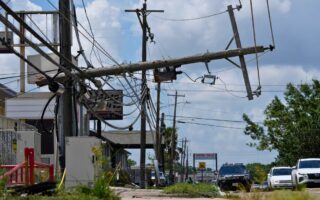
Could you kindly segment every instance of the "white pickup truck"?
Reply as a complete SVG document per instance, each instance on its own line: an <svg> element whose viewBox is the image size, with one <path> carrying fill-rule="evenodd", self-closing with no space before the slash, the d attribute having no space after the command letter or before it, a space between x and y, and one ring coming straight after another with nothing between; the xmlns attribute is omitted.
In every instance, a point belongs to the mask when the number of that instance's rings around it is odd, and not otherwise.
<svg viewBox="0 0 320 200"><path fill-rule="evenodd" d="M301 184L320 184L320 158L307 158L305 159L299 159L296 166L293 169L291 174L292 180L292 184L294 188Z"/></svg>

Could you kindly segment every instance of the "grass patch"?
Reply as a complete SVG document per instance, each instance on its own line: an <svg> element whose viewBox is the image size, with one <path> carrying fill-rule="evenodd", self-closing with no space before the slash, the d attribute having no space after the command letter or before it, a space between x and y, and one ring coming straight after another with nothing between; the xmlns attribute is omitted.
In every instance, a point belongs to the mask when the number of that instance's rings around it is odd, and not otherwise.
<svg viewBox="0 0 320 200"><path fill-rule="evenodd" d="M191 197L216 197L219 195L219 191L217 187L213 185L209 184L202 184L204 183L197 184L180 183L164 188L164 192L168 194L174 194L178 196Z"/></svg>
<svg viewBox="0 0 320 200"><path fill-rule="evenodd" d="M279 191L269 192L255 192L248 194L238 196L234 195L230 196L227 196L228 199L239 200L316 200L316 197L315 197L307 192L308 191L299 191L281 190L277 190Z"/></svg>

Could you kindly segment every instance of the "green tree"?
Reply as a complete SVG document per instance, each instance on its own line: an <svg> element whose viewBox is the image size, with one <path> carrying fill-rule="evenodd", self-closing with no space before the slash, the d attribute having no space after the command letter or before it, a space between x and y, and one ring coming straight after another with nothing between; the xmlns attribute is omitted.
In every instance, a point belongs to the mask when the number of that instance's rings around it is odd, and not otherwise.
<svg viewBox="0 0 320 200"><path fill-rule="evenodd" d="M128 166L131 167L135 166L136 165L136 161L129 158L128 159Z"/></svg>
<svg viewBox="0 0 320 200"><path fill-rule="evenodd" d="M251 176L253 177L253 181L260 184L265 181L267 180L267 175L271 167L271 165L266 165L259 163L251 163L246 165L247 170L250 171Z"/></svg>
<svg viewBox="0 0 320 200"><path fill-rule="evenodd" d="M259 124L255 123L244 113L243 118L247 123L244 133L257 142L249 143L250 146L255 147L259 150L277 150L278 154L276 161L277 164L288 165L294 165L298 159L304 157L319 157L320 153L320 128L320 84L318 80L313 80L312 84L302 84L297 87L290 83L288 84L282 100L276 96L265 110L265 119L262 126Z"/></svg>

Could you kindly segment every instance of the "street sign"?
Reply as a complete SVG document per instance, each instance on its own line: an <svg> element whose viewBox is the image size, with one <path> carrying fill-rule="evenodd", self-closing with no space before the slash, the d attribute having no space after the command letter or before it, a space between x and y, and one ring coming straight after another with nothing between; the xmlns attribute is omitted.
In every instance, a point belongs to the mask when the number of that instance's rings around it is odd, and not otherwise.
<svg viewBox="0 0 320 200"><path fill-rule="evenodd" d="M91 103L90 103L94 108L95 112L102 118L106 120L122 120L123 118L123 91L121 90L104 90L104 92L100 91L93 91L90 96ZM90 120L96 120L97 118L93 115L92 114Z"/></svg>
<svg viewBox="0 0 320 200"><path fill-rule="evenodd" d="M199 169L201 170L205 170L206 168L206 162L199 162Z"/></svg>
<svg viewBox="0 0 320 200"><path fill-rule="evenodd" d="M193 156L194 154L194 159L197 160L216 160L217 156L217 154L215 153L194 153Z"/></svg>

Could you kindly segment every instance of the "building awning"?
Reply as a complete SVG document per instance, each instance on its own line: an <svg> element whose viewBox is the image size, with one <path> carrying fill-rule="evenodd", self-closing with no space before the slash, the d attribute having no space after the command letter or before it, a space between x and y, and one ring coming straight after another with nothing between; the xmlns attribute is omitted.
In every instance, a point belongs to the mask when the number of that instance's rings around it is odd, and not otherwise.
<svg viewBox="0 0 320 200"><path fill-rule="evenodd" d="M102 132L102 136L116 145L120 146L123 148L139 149L141 147L140 142L140 135L141 135L140 131L109 131L105 132ZM155 140L155 132L151 133L151 131L147 131L146 134L146 148L154 148ZM164 144L163 141L162 144Z"/></svg>

